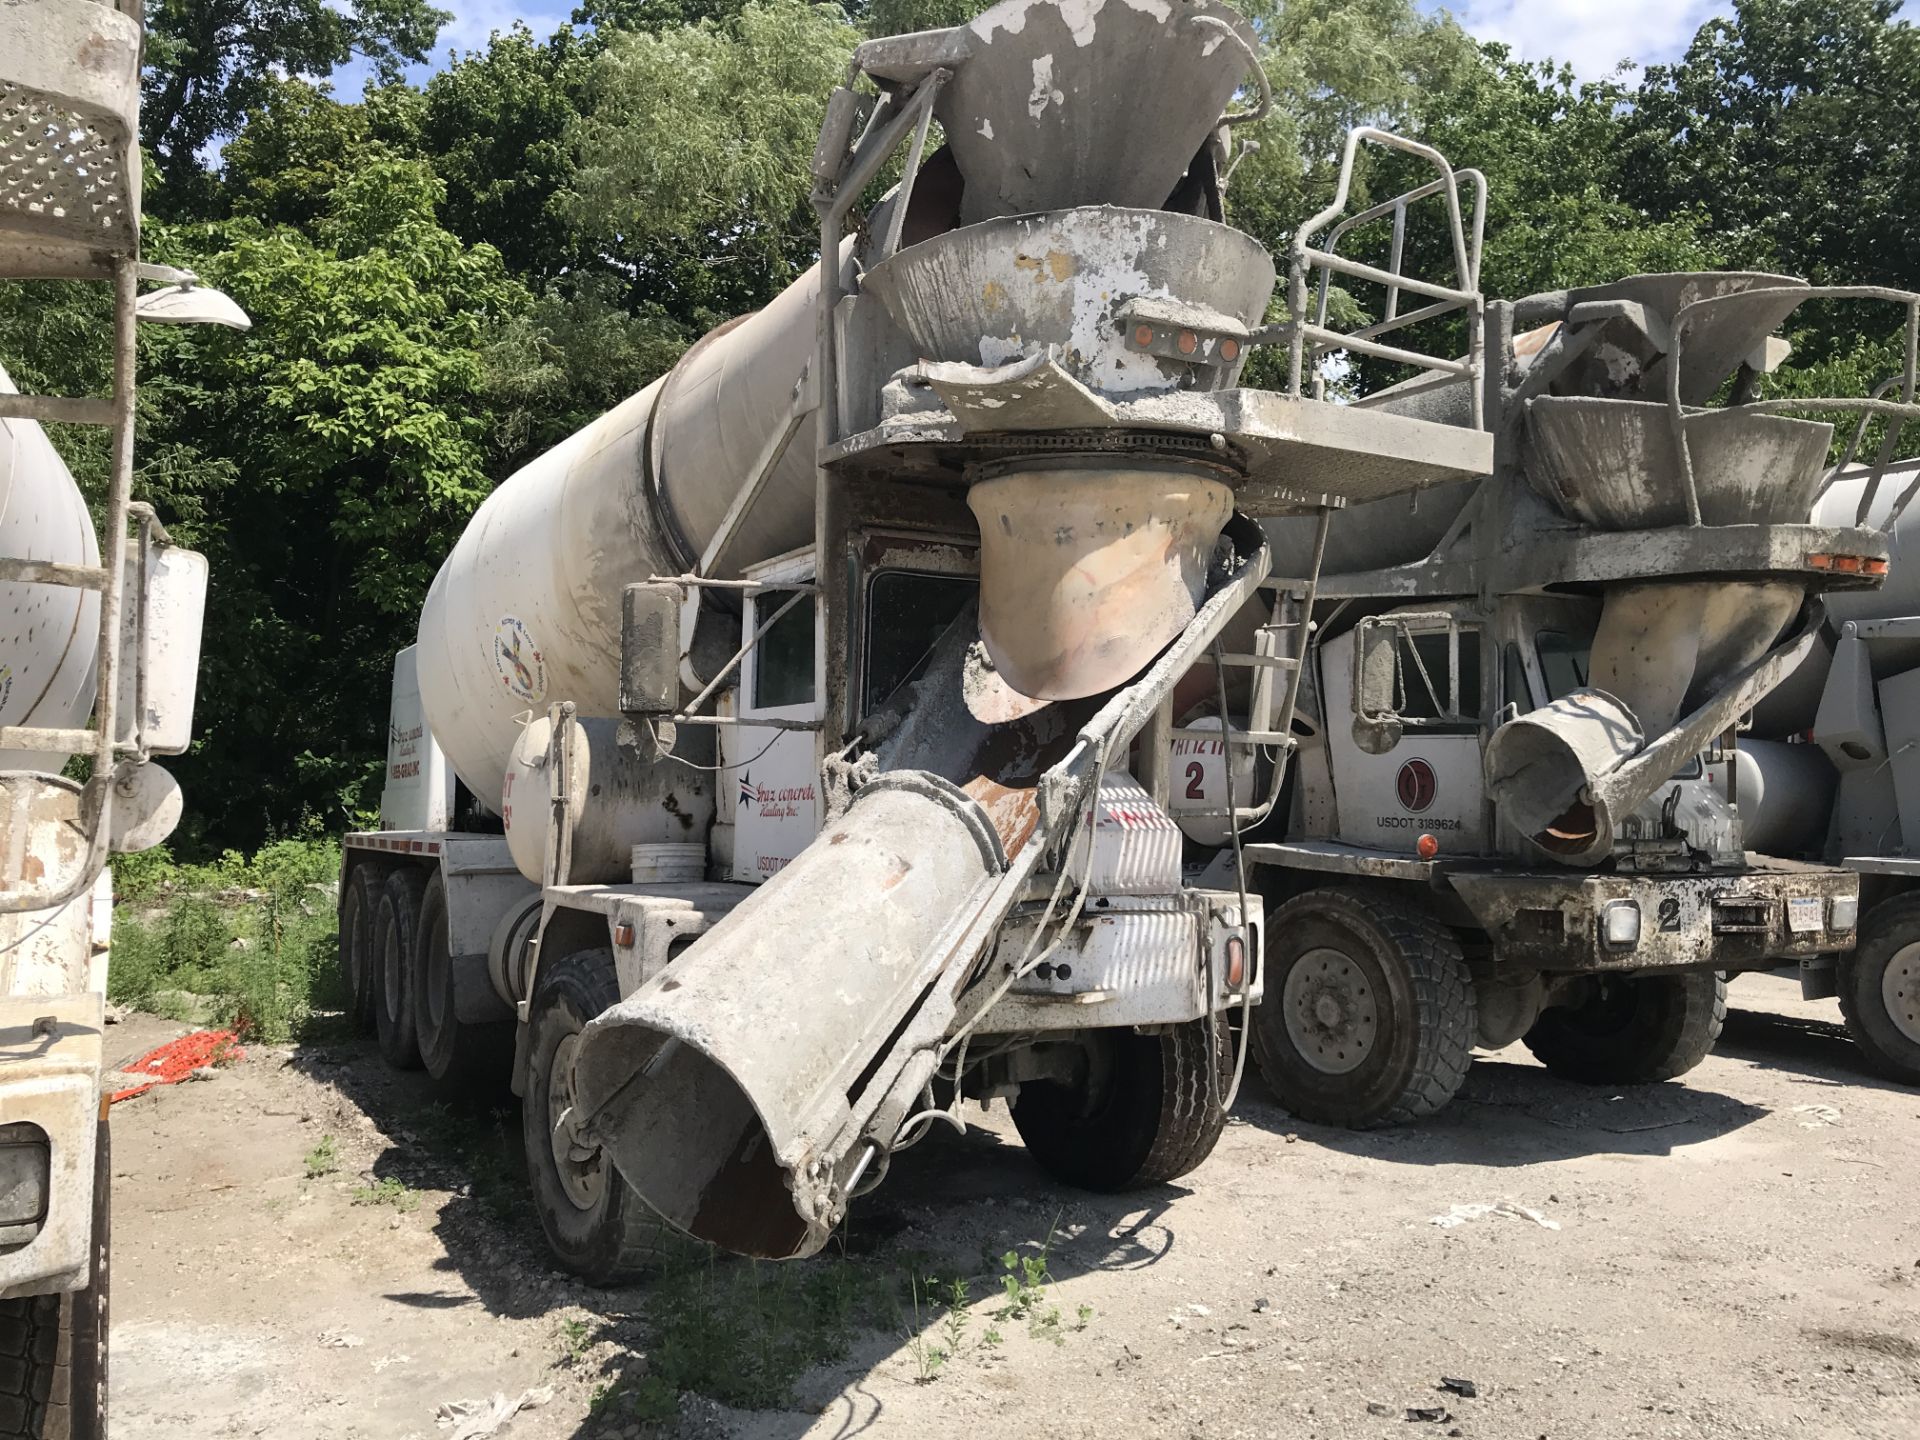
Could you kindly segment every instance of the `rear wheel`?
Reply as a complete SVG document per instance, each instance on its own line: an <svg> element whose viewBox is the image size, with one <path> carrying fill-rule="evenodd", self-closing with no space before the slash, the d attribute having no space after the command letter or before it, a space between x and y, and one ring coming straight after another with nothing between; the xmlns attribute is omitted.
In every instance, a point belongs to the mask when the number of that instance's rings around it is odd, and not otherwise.
<svg viewBox="0 0 1920 1440"><path fill-rule="evenodd" d="M1165 1183L1197 1168L1211 1153L1226 1123L1222 1105L1232 1081L1233 1045L1225 1016L1178 1025L1155 1035L1116 1030L1091 1035L1087 1079L1079 1086L1043 1080L1023 1084L1011 1109L1015 1125L1037 1164L1060 1181L1086 1189L1111 1192Z"/></svg>
<svg viewBox="0 0 1920 1440"><path fill-rule="evenodd" d="M0 1437L29 1437L33 1440L105 1440L107 1429L107 1359L110 1280L110 1180L109 1127L103 1119L98 1126L93 1209L93 1268L89 1285L77 1292L0 1301Z"/></svg>
<svg viewBox="0 0 1920 1440"><path fill-rule="evenodd" d="M1710 1052L1721 1031L1726 1011L1726 982L1717 972L1686 971L1637 976L1605 975L1592 977L1581 1004L1547 1009L1524 1038L1524 1044L1553 1074L1581 1083L1608 1085L1654 1083L1678 1077L1696 1067Z"/></svg>
<svg viewBox="0 0 1920 1440"><path fill-rule="evenodd" d="M364 1032L375 1029L375 997L374 976L377 970L375 926L382 891L389 872L386 866L371 861L354 865L342 890L339 905L338 953L347 996L346 1011L356 1028Z"/></svg>
<svg viewBox="0 0 1920 1440"><path fill-rule="evenodd" d="M574 1053L585 1025L620 999L612 954L603 948L574 953L540 970L528 1014L526 1090L522 1102L523 1142L535 1204L552 1253L566 1269L595 1285L612 1285L633 1279L659 1257L670 1232L634 1192L603 1152L580 1139L572 1086Z"/></svg>
<svg viewBox="0 0 1920 1440"><path fill-rule="evenodd" d="M1396 898L1368 891L1329 888L1305 893L1282 905L1268 921L1266 997L1253 1013L1255 1060L1282 1107L1310 1122L1361 1128L1405 1123L1438 1111L1457 1093L1465 1078L1476 1028L1475 996L1458 942L1446 926Z"/></svg>
<svg viewBox="0 0 1920 1440"><path fill-rule="evenodd" d="M404 865L387 877L375 917L373 958L374 1018L379 1049L389 1064L398 1069L418 1069L421 1061L414 1019L413 966L427 878L422 868Z"/></svg>
<svg viewBox="0 0 1920 1440"><path fill-rule="evenodd" d="M444 878L437 872L428 880L422 899L411 973L412 1012L421 1063L432 1078L454 1087L464 1087L482 1078L502 1051L506 1023L467 1024L458 1020L456 986L451 952Z"/></svg>
<svg viewBox="0 0 1920 1440"><path fill-rule="evenodd" d="M1920 1084L1920 893L1898 896L1871 909L1861 923L1856 950L1841 959L1838 996L1847 1030L1875 1070L1891 1079Z"/></svg>

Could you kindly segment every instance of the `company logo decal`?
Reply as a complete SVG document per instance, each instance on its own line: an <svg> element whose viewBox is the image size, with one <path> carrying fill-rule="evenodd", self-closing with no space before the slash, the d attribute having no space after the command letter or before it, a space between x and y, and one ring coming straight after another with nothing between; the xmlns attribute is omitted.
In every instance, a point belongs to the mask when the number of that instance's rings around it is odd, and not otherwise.
<svg viewBox="0 0 1920 1440"><path fill-rule="evenodd" d="M493 644L494 665L503 685L510 693L531 704L539 704L545 696L547 685L543 656L523 622L515 616L503 616L496 627Z"/></svg>
<svg viewBox="0 0 1920 1440"><path fill-rule="evenodd" d="M1400 768L1395 781L1397 798L1404 809L1413 814L1424 813L1434 804L1437 792L1437 776L1428 760L1416 757L1408 760Z"/></svg>

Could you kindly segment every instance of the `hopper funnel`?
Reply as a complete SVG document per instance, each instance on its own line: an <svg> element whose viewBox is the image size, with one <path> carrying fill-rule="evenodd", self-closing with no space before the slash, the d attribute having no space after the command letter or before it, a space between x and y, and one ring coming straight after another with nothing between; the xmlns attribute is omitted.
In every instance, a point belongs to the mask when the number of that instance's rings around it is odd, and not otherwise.
<svg viewBox="0 0 1920 1440"><path fill-rule="evenodd" d="M980 629L988 654L1003 681L1022 695L1053 700L1091 696L1128 680L1192 621L1204 589L1209 559L1233 506L1229 487L1193 468L1172 464L1114 467L1096 456L994 468L967 493L981 533Z"/></svg>
<svg viewBox="0 0 1920 1440"><path fill-rule="evenodd" d="M962 223L1064 207L1106 204L1154 209L1167 200L1251 69L1250 53L1258 40L1247 20L1222 5L1171 0L1002 0L967 26L967 54L934 110L965 182L961 211Z"/></svg>

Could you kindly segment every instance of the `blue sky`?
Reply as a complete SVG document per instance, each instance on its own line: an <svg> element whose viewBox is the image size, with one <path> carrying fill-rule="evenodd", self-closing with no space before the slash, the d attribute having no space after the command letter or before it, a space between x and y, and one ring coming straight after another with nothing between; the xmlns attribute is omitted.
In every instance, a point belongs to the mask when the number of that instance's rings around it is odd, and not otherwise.
<svg viewBox="0 0 1920 1440"><path fill-rule="evenodd" d="M1732 10L1730 0L1419 0L1425 10L1450 9L1476 37L1508 43L1524 58L1555 58L1571 63L1585 78L1606 75L1622 58L1643 64L1667 61L1681 53L1705 18ZM455 17L442 32L433 69L440 68L448 51L483 48L490 33L522 19L541 38L567 21L574 0L435 0ZM361 78L358 66L335 77L341 95L357 95Z"/></svg>

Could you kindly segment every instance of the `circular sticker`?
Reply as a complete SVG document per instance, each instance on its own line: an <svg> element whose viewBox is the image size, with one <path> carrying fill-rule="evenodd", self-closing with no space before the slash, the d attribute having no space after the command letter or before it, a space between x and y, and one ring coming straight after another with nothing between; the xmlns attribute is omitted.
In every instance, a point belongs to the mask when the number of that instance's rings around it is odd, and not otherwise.
<svg viewBox="0 0 1920 1440"><path fill-rule="evenodd" d="M1396 779L1397 798L1405 810L1417 814L1427 811L1435 801L1437 790L1437 777L1431 764L1423 758L1413 758L1405 762L1399 770Z"/></svg>
<svg viewBox="0 0 1920 1440"><path fill-rule="evenodd" d="M501 617L495 631L493 645L494 665L503 685L510 693L530 704L539 704L547 691L543 657L524 623L515 616Z"/></svg>

